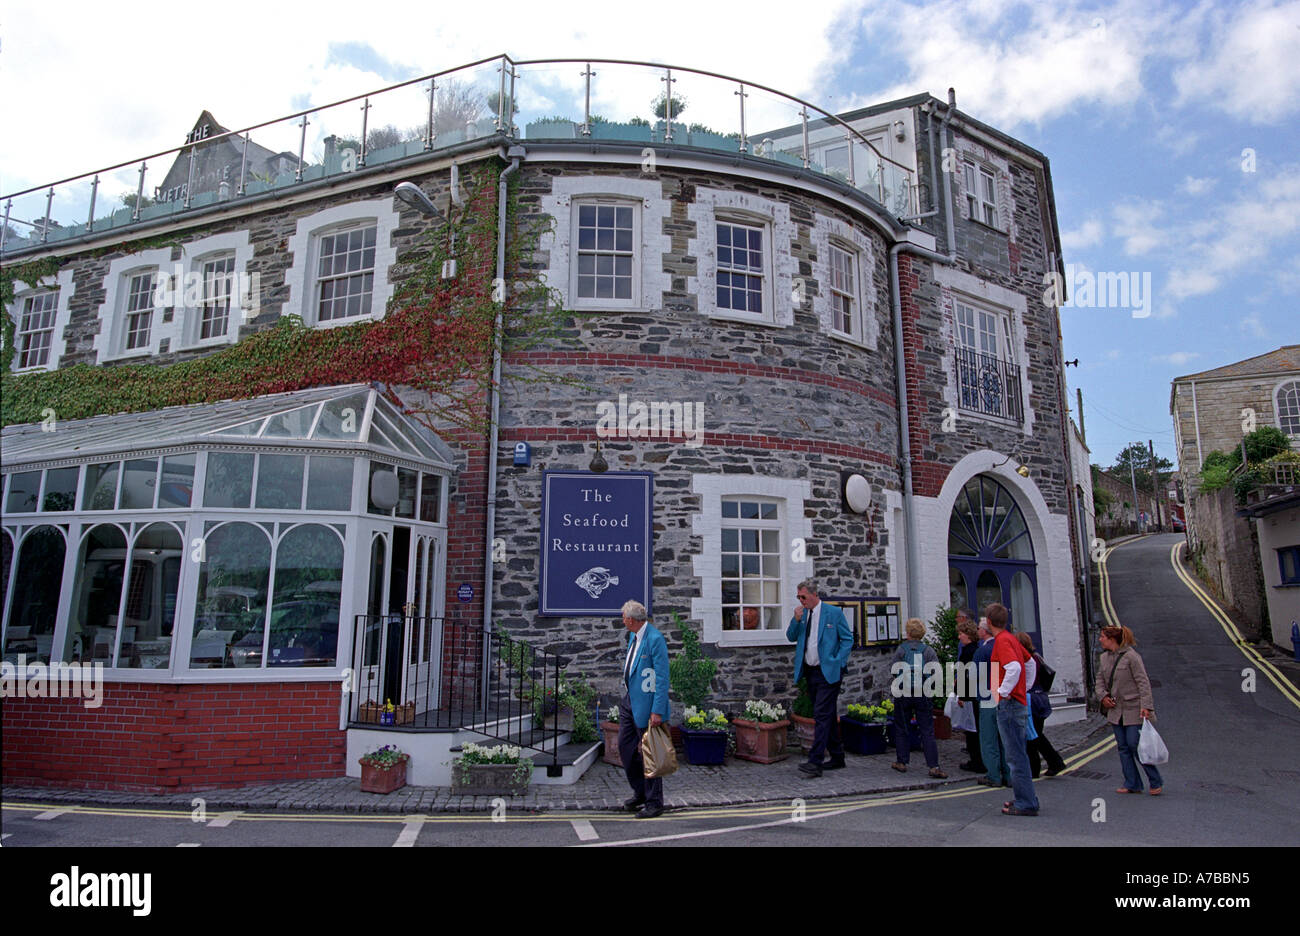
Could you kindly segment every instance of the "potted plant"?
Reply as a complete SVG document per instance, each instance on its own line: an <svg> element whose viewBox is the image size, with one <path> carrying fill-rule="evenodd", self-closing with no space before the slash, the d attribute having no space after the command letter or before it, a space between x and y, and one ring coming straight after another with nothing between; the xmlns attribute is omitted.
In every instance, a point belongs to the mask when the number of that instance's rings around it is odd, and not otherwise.
<svg viewBox="0 0 1300 936"><path fill-rule="evenodd" d="M619 728L619 707L615 705L608 708L606 719L599 723L604 736L604 753L602 758L605 762L617 767L622 767L621 755L618 747Z"/></svg>
<svg viewBox="0 0 1300 936"><path fill-rule="evenodd" d="M791 718L796 727L796 734L800 744L805 752L811 750L815 732L815 724L813 702L807 683L806 677L801 677L796 686L797 694L791 708Z"/></svg>
<svg viewBox="0 0 1300 936"><path fill-rule="evenodd" d="M782 706L762 701L748 700L743 716L734 720L736 735L736 757L762 763L771 763L787 758L787 730L790 723Z"/></svg>
<svg viewBox="0 0 1300 936"><path fill-rule="evenodd" d="M409 755L401 751L394 745L384 745L376 750L368 753L359 759L361 770L361 790L365 792L388 794L406 785L406 773Z"/></svg>
<svg viewBox="0 0 1300 936"><path fill-rule="evenodd" d="M676 630L682 641L682 649L670 662L669 670L670 686L673 695L686 707L700 709L710 694L712 680L717 671L717 663L703 654L699 637L695 630L682 620L679 613L674 612L673 617ZM672 726L674 744L684 743L684 737L679 726Z"/></svg>
<svg viewBox="0 0 1300 936"><path fill-rule="evenodd" d="M888 733L894 707L892 700L887 699L879 705L871 705L851 703L847 706L847 713L840 721L842 740L846 750L858 755L869 755L882 753L886 751L889 741Z"/></svg>
<svg viewBox="0 0 1300 936"><path fill-rule="evenodd" d="M460 756L452 762L452 793L463 795L520 795L525 791L531 779L533 764L531 759L522 756L520 747L504 744L487 747L468 742L462 745Z"/></svg>
<svg viewBox="0 0 1300 936"><path fill-rule="evenodd" d="M949 671L948 663L956 663L958 653L956 618L957 609L953 607L945 608L940 606L933 621L929 622L927 636L925 640L936 652L946 675ZM934 700L934 735L937 740L946 740L952 737L951 720L944 713L943 707L947 697L948 687L945 681L945 688L941 697Z"/></svg>
<svg viewBox="0 0 1300 936"><path fill-rule="evenodd" d="M724 763L728 739L727 728L728 722L723 712L716 708L706 711L689 705L685 710L681 729L686 755L692 765L718 765Z"/></svg>
<svg viewBox="0 0 1300 936"><path fill-rule="evenodd" d="M596 691L580 673L573 677L565 676L561 681L561 694L560 703L563 710L567 710L571 735L570 740L575 743L592 743L598 738L592 715L592 707L597 695Z"/></svg>

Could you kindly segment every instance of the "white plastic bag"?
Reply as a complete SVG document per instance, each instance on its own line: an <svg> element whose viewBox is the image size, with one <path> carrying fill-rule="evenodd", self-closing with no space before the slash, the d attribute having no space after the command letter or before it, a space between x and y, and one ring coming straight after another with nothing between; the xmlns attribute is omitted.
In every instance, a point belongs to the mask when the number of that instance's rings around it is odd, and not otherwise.
<svg viewBox="0 0 1300 936"><path fill-rule="evenodd" d="M1137 754L1140 762L1147 765L1157 765L1167 763L1169 759L1169 751L1150 720L1145 718L1142 724Z"/></svg>
<svg viewBox="0 0 1300 936"><path fill-rule="evenodd" d="M946 702L944 711L951 721L953 728L972 732L976 730L973 704L958 705L958 700L955 694L950 692Z"/></svg>

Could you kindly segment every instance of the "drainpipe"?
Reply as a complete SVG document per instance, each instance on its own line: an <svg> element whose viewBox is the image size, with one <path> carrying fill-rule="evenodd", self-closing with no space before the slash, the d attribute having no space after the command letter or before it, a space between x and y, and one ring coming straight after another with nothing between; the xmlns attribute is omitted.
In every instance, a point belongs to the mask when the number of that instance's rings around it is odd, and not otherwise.
<svg viewBox="0 0 1300 936"><path fill-rule="evenodd" d="M943 187L944 202L947 225L948 247L948 257L956 259L955 230L952 200L952 188L951 179L945 179ZM953 113L956 108L955 89L950 87L948 93L948 105L942 121L941 134L950 151L955 152L955 148L949 124Z"/></svg>
<svg viewBox="0 0 1300 936"><path fill-rule="evenodd" d="M500 386L502 365L501 354L504 304L509 298L508 292L503 292L501 301L497 306L495 318L491 385L489 389L490 407L485 534L485 562L483 608L483 626L485 634L492 632L493 591L494 587L493 546L495 535L499 431ZM506 154L512 163L500 174L498 192L498 215L496 275L493 286L495 291L505 280L505 244L506 240L508 177L517 170L526 153L524 147L515 145L510 147ZM488 641L484 640L480 686L480 704L486 713L490 664Z"/></svg>
<svg viewBox="0 0 1300 936"><path fill-rule="evenodd" d="M920 616L919 571L919 546L914 508L910 437L910 428L898 261L898 254L903 251L937 263L952 265L954 258L928 250L907 242L894 243L889 252L889 268L891 283L891 301L896 363L896 376L899 411L904 516L906 528L907 616ZM951 238L951 214L948 215L950 240Z"/></svg>

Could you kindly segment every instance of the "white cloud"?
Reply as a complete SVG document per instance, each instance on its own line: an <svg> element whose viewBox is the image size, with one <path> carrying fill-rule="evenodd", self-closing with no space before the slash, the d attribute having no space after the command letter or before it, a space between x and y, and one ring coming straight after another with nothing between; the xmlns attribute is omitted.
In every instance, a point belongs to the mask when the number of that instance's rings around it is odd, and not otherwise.
<svg viewBox="0 0 1300 936"><path fill-rule="evenodd" d="M1120 349L1110 349L1105 354L1105 359L1112 361L1118 360L1121 356L1121 352Z"/></svg>
<svg viewBox="0 0 1300 936"><path fill-rule="evenodd" d="M686 18L640 10L633 21L610 16L608 3L578 0L544 9L523 0L496 2L486 19L483 6L459 4L413 5L373 0L361 9L341 0L317 0L307 12L299 5L229 3L216 14L210 7L138 0L127 15L112 5L78 5L76 16L53 4L8 4L0 63L0 125L10 131L0 152L0 191L20 190L179 145L202 108L209 109L226 127L239 128L294 112L299 99L318 105L385 87L390 80L330 56L332 42L368 43L385 62L408 64L426 74L504 52L523 58L595 56L675 63L730 74L817 101L830 69L850 53L833 28L842 22L850 0L803 6L796 14L777 0L755 0L741 17L724 5L695 4ZM592 98L609 117L649 113L649 103L662 87L659 70L596 64ZM520 99L581 114L582 64L522 66L518 91ZM687 116L729 131L737 121L735 84L676 72L675 91L690 100ZM419 124L423 92L413 88L371 101L370 126ZM314 116L308 131L308 151L328 133L360 135L360 101ZM276 150L298 151L299 133L289 126L256 131L254 140ZM751 90L751 126L760 126L764 111L777 112L772 96ZM496 89L496 61L477 68L475 85ZM782 124L796 122L796 105L779 109ZM121 190L135 190L134 169L122 173ZM146 186L151 186L166 167L151 162Z"/></svg>
<svg viewBox="0 0 1300 936"><path fill-rule="evenodd" d="M1214 10L1205 53L1175 69L1173 76L1180 103L1191 101L1205 104L1243 120L1259 124L1270 124L1296 112L1300 93L1300 20L1300 1L1257 0L1242 7L1234 5Z"/></svg>
<svg viewBox="0 0 1300 936"><path fill-rule="evenodd" d="M1164 212L1163 206L1158 202L1142 199L1119 203L1113 209L1115 233L1122 239L1125 253L1130 256L1139 256L1149 253L1163 242L1166 235L1158 223Z"/></svg>
<svg viewBox="0 0 1300 936"><path fill-rule="evenodd" d="M1102 223L1094 218L1089 218L1076 229L1063 231L1061 235L1061 242L1063 250L1067 251L1080 250L1096 246L1102 242L1104 235L1104 229Z"/></svg>
<svg viewBox="0 0 1300 936"><path fill-rule="evenodd" d="M1210 190L1216 184L1216 180L1210 177L1199 178L1188 175L1178 189L1186 194L1191 195L1198 195Z"/></svg>
<svg viewBox="0 0 1300 936"><path fill-rule="evenodd" d="M1239 320L1239 324L1243 330L1252 336L1258 338L1266 338L1270 336L1270 332L1264 325L1257 312L1244 317Z"/></svg>
<svg viewBox="0 0 1300 936"><path fill-rule="evenodd" d="M1179 351L1161 355L1154 355L1149 359L1154 363L1164 363L1180 367L1201 356L1199 352L1183 351Z"/></svg>

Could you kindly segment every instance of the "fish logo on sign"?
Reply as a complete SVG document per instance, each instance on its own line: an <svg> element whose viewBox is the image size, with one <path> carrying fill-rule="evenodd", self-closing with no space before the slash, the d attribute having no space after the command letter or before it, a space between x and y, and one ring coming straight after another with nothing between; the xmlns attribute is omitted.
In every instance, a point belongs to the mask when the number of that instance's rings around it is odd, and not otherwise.
<svg viewBox="0 0 1300 936"><path fill-rule="evenodd" d="M603 567L593 567L580 575L574 582L587 593L592 599L598 598L602 592L610 586L619 584L619 577L611 575L609 570Z"/></svg>

